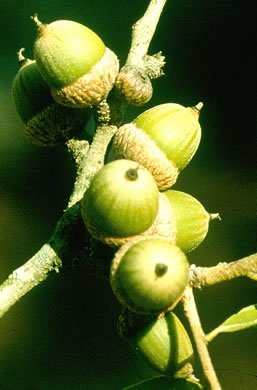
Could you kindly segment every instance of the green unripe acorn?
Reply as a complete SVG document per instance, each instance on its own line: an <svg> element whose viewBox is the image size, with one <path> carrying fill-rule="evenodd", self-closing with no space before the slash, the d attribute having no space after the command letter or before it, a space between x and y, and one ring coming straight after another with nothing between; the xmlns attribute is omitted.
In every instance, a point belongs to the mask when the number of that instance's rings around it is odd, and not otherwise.
<svg viewBox="0 0 257 390"><path fill-rule="evenodd" d="M183 325L177 316L173 312L169 312L160 318L152 321L139 331L131 339L131 340L135 347L139 349L150 365L154 367L158 371L165 375L173 375L178 372L180 376L189 376L192 372L192 366L194 359L193 348L189 337Z"/></svg>
<svg viewBox="0 0 257 390"><path fill-rule="evenodd" d="M200 202L192 196L184 192L172 190L168 190L162 193L169 199L175 217L176 223L176 245L180 247L185 252L191 251L201 244L207 235L209 227L209 222L214 219L219 218L219 213L213 214L208 213Z"/></svg>
<svg viewBox="0 0 257 390"><path fill-rule="evenodd" d="M51 95L49 87L42 77L35 61L27 59L22 55L23 48L18 53L20 68L13 81L12 86L12 96L17 111L24 124L25 136L33 143L40 146L55 146L65 142L82 129L90 115L88 109L73 109L62 106L56 103Z"/></svg>
<svg viewBox="0 0 257 390"><path fill-rule="evenodd" d="M198 119L200 110L204 104L199 103L194 107L185 107L181 105L173 103L168 103L159 105L148 110L139 115L132 123L121 126L114 136L113 143L114 152L117 158L127 158L138 162L146 167L153 175L157 183L160 190L168 189L175 183L179 173L190 161L194 155L199 145L201 136L201 130Z"/></svg>
<svg viewBox="0 0 257 390"><path fill-rule="evenodd" d="M101 39L91 30L82 24L67 20L60 20L47 24L41 23L35 15L34 20L37 25L38 35L34 45L34 55L42 76L51 89L51 92L55 100L62 105L81 108L96 105L107 96L114 84L118 72L119 64L117 57L111 50L106 47Z"/></svg>
<svg viewBox="0 0 257 390"><path fill-rule="evenodd" d="M126 307L132 311L141 314L157 314L171 309L178 303L189 280L189 264L187 258L180 248L176 246L166 239L157 237L147 237L136 242L129 242L122 246L116 253L112 262L110 278L113 291L119 301Z"/></svg>
<svg viewBox="0 0 257 390"><path fill-rule="evenodd" d="M158 213L159 201L159 193L154 179L149 171L139 164L129 160L116 160L105 165L94 177L81 202L81 210L83 219L88 230L94 237L107 243L121 245L124 238L139 234L147 230L153 223Z"/></svg>

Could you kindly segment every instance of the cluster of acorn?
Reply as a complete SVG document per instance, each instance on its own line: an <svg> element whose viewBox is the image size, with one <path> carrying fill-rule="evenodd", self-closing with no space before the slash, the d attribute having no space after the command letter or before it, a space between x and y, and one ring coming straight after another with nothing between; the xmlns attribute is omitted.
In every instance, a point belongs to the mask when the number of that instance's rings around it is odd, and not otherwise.
<svg viewBox="0 0 257 390"><path fill-rule="evenodd" d="M164 373L174 373L192 358L193 352L189 337L179 320L171 310L180 299L189 280L189 264L185 253L195 249L203 240L207 234L209 223L218 214L209 214L195 198L183 192L171 190L181 170L190 162L198 147L202 135L198 119L202 103L187 108L177 104L169 103L157 106L142 113L131 123L120 126L112 141L112 153L115 157L114 161L109 162L95 175L81 202L81 213L87 229L93 237L108 245L119 247L111 264L111 286L119 301L132 313L154 316L155 320L138 332L133 340L154 367ZM38 34L34 47L35 60L27 60L19 52L20 69L13 82L13 97L18 112L25 124L25 135L35 144L52 146L65 142L84 127L89 115L90 107L98 105L115 86L117 95L121 98L125 88L118 78L119 64L116 56L93 31L82 25L71 21L57 21L47 25L42 23L34 16Z"/></svg>
<svg viewBox="0 0 257 390"><path fill-rule="evenodd" d="M19 56L20 69L13 82L12 91L14 102L17 110L25 125L25 136L34 143L41 146L54 146L65 142L74 136L74 132L82 131L90 115L89 107L96 105L104 99L113 87L119 68L119 62L115 54L105 46L101 39L92 30L76 22L60 20L49 24L42 24L35 15L33 19L37 27L37 38L34 45L34 54L35 60L29 60L23 57L21 49Z"/></svg>

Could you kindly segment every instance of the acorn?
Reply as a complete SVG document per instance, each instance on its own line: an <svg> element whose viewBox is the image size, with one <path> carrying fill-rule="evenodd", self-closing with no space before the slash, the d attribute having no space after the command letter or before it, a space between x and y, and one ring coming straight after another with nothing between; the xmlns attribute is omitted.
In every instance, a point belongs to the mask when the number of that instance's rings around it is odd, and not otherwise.
<svg viewBox="0 0 257 390"><path fill-rule="evenodd" d="M89 187L85 193L81 201L81 212L83 220L89 232L96 238L109 245L119 246L135 237L149 230L154 234L156 230L150 229L159 214L159 194L157 186L153 177L149 171L139 164L133 161L121 159L113 161L105 165L94 177ZM166 222L169 226L169 218L166 207L169 207L169 203L165 197L162 197L161 204L166 204L161 208L165 209L164 222L161 229L166 230ZM175 239L174 233L170 232L171 238ZM158 217L158 220L163 217Z"/></svg>
<svg viewBox="0 0 257 390"><path fill-rule="evenodd" d="M159 237L147 237L141 238L136 242L131 241L123 245L116 253L111 265L110 280L113 291L119 301L126 307L135 313L144 314L158 314L162 312L170 310L178 303L189 280L189 264L186 256L179 247L175 246L170 240Z"/></svg>
<svg viewBox="0 0 257 390"><path fill-rule="evenodd" d="M13 81L12 86L12 96L17 111L24 124L25 136L33 143L40 146L55 146L64 143L78 132L82 130L90 115L89 109L74 109L62 106L56 103L51 95L49 87L42 77L35 61L25 58L22 53L24 49L21 49L18 53L20 68Z"/></svg>
<svg viewBox="0 0 257 390"><path fill-rule="evenodd" d="M200 103L193 107L185 107L181 105L173 103L169 103L159 105L148 110L139 115L132 123L121 126L116 133L113 140L113 147L116 158L125 158L133 160L145 166L151 172L155 179L160 190L164 190L169 188L176 182L179 172L185 168L195 154L200 142L201 134L201 128L198 120L200 110L204 104Z"/></svg>
<svg viewBox="0 0 257 390"><path fill-rule="evenodd" d="M115 54L108 48L104 44L100 37L89 28L79 23L67 20L58 20L49 24L44 24L39 21L36 14L33 18L37 26L38 36L34 45L34 55L40 71L44 79L50 87L52 95L57 102L65 106L80 108L96 105L102 101L108 95L114 84L119 68L119 62Z"/></svg>
<svg viewBox="0 0 257 390"><path fill-rule="evenodd" d="M174 313L170 311L163 316L154 320L153 320L136 333L136 335L129 339L130 343L134 345L146 359L151 366L164 375L168 375L187 376L192 373L192 365L194 361L194 354L192 345L189 336L180 320Z"/></svg>
<svg viewBox="0 0 257 390"><path fill-rule="evenodd" d="M117 77L115 84L115 94L120 100L124 101L128 104L139 106L146 104L151 98L153 93L152 85L149 77L144 70L132 65L125 65L120 71Z"/></svg>
<svg viewBox="0 0 257 390"><path fill-rule="evenodd" d="M219 218L219 213L208 213L200 202L192 196L184 192L172 190L168 190L162 193L169 199L175 217L176 225L176 245L180 247L185 252L191 251L199 246L205 238L208 232L210 220Z"/></svg>

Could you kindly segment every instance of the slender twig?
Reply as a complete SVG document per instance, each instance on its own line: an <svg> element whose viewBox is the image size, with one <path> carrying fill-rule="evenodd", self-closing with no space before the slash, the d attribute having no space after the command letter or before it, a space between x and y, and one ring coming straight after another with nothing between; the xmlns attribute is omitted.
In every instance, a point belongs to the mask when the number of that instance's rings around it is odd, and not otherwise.
<svg viewBox="0 0 257 390"><path fill-rule="evenodd" d="M76 166L76 178L74 184L72 193L68 202L67 209L71 207L82 198L83 194L85 190L84 177L84 171L85 161L87 160L89 151L89 144L87 141L74 139L70 139L66 144Z"/></svg>
<svg viewBox="0 0 257 390"><path fill-rule="evenodd" d="M91 238L86 231L81 220L80 209L79 203L76 203L65 212L58 222L55 231L47 243L42 246L41 248L33 257L20 267L14 271L0 287L0 318L23 296L53 273L57 273L62 270L71 269L75 267L84 268L89 273L108 279L109 271L106 267L108 257L112 258L114 253L108 248L102 249L102 244Z"/></svg>
<svg viewBox="0 0 257 390"><path fill-rule="evenodd" d="M41 248L33 257L20 267L14 271L0 287L0 318L23 296L33 288L39 284L49 276L53 271L58 272L62 266L62 256L66 249L67 241L67 236L76 222L79 216L79 206L75 205L64 213L63 217L58 222L55 231L48 242L41 247Z"/></svg>
<svg viewBox="0 0 257 390"><path fill-rule="evenodd" d="M48 277L53 270L58 271L62 266L62 256L68 244L69 238L72 228L77 222L80 217L80 213L79 202L94 175L97 171L104 163L104 157L105 151L116 128L113 126L102 126L97 129L95 138L89 151L85 141L79 141L71 140L68 145L69 149L73 154L77 167L77 176L75 181L74 190L69 200L67 209L63 216L58 222L54 233L46 244L29 260L23 265L13 272L8 278L0 287L0 317L4 315L8 310L15 303L30 290Z"/></svg>
<svg viewBox="0 0 257 390"><path fill-rule="evenodd" d="M61 261L56 253L49 244L45 244L33 257L22 266L15 270L2 285L0 289L0 318L7 312L9 308L30 290L41 282L46 279L49 273L54 270L58 271Z"/></svg>
<svg viewBox="0 0 257 390"><path fill-rule="evenodd" d="M222 390L217 377L209 354L205 339L205 335L203 331L195 302L193 294L192 288L188 286L185 291L182 301L184 306L184 310L189 322L192 332L196 346L204 373L207 380L209 384L210 390Z"/></svg>
<svg viewBox="0 0 257 390"><path fill-rule="evenodd" d="M210 267L201 267L191 266L191 278L190 282L193 287L200 288L204 286L208 286L232 279L238 277L245 276L257 281L257 253L251 255L230 263L222 262L218 263L216 266Z"/></svg>
<svg viewBox="0 0 257 390"><path fill-rule="evenodd" d="M154 34L161 14L165 4L167 0L151 0L147 9L143 17L136 22L132 28L132 38L131 47L127 58L126 65L135 65L144 68L144 61L148 51L150 43Z"/></svg>
<svg viewBox="0 0 257 390"><path fill-rule="evenodd" d="M75 182L73 191L69 200L67 208L72 207L76 202L80 201L89 185L96 172L104 165L104 159L106 150L109 143L117 128L116 126L103 125L98 127L95 134L93 141L89 149L88 148L84 141L70 140L67 145L69 149L72 153L75 158L75 160L77 167L77 174Z"/></svg>

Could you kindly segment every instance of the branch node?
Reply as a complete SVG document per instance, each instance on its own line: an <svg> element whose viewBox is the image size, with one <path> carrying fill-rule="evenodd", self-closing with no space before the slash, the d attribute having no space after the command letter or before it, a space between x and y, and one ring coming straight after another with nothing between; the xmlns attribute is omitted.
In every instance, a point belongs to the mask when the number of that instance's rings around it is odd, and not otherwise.
<svg viewBox="0 0 257 390"><path fill-rule="evenodd" d="M147 73L151 80L152 79L156 79L164 75L163 66L164 68L165 62L165 56L163 56L161 51L153 55L146 55L144 62L145 62L145 68Z"/></svg>

